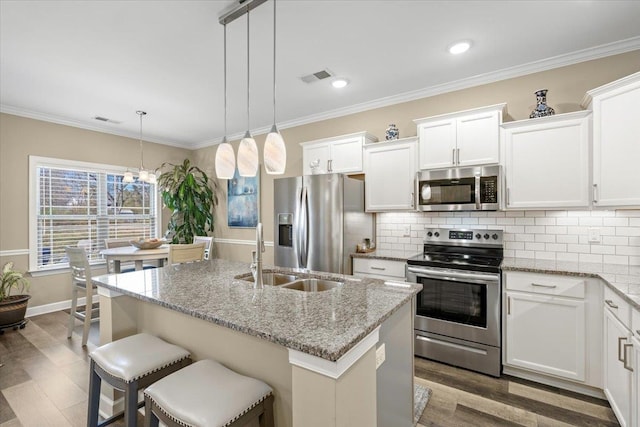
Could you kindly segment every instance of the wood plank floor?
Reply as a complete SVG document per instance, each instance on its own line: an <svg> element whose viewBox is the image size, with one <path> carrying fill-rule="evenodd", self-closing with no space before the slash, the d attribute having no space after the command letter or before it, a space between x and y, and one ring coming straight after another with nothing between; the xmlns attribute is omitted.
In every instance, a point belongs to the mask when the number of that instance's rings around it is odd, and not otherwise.
<svg viewBox="0 0 640 427"><path fill-rule="evenodd" d="M86 422L89 359L88 352L95 348L99 339L97 325L92 326L88 347L84 350L80 344L82 331L81 324L77 321L72 340L66 338L67 313L62 311L32 317L24 330L7 331L0 339L0 427L84 426ZM607 402L505 376L498 379L422 359L415 358L416 382L433 390L433 394L419 422L419 427L436 426L531 426L549 427L554 426L618 426L617 422ZM142 426L142 416L138 423ZM113 425L123 426L122 422Z"/></svg>

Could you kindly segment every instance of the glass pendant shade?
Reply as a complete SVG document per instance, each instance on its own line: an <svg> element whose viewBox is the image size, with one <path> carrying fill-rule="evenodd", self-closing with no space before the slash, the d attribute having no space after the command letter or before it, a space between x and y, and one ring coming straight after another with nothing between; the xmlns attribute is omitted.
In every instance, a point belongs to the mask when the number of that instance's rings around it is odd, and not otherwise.
<svg viewBox="0 0 640 427"><path fill-rule="evenodd" d="M267 174L278 175L285 173L286 163L286 149L284 141L277 129L275 124L266 138L264 149L264 163Z"/></svg>
<svg viewBox="0 0 640 427"><path fill-rule="evenodd" d="M126 183L133 183L134 181L133 173L128 171L124 173L123 182Z"/></svg>
<svg viewBox="0 0 640 427"><path fill-rule="evenodd" d="M139 180L143 182L148 182L149 176L149 174L147 170L141 169L139 172Z"/></svg>
<svg viewBox="0 0 640 427"><path fill-rule="evenodd" d="M222 142L224 143L219 144L216 153L215 162L215 166L216 174L219 179L232 179L234 175L236 163L234 151L232 145L226 142Z"/></svg>
<svg viewBox="0 0 640 427"><path fill-rule="evenodd" d="M259 159L257 145L255 141L251 136L248 130L241 142L238 151L238 171L240 176L247 177L251 177L256 176L257 172Z"/></svg>
<svg viewBox="0 0 640 427"><path fill-rule="evenodd" d="M149 173L148 176L148 183L151 184L155 184L157 183L157 179L156 174L152 173Z"/></svg>

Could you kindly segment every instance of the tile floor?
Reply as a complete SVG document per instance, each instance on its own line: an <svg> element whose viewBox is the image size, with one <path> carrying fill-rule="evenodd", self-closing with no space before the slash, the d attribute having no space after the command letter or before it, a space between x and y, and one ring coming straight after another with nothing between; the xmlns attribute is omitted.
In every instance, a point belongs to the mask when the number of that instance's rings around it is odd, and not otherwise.
<svg viewBox="0 0 640 427"><path fill-rule="evenodd" d="M67 313L61 311L31 318L25 329L17 331L8 331L0 337L0 392L0 427L85 426L86 422L88 379L88 354L98 343L98 331L95 325L92 329L87 350L80 346L82 328L78 321L72 340L66 338ZM506 376L497 379L425 360L415 358L416 382L433 390L433 394L420 420L418 427L438 426L619 426L606 401L582 396Z"/></svg>

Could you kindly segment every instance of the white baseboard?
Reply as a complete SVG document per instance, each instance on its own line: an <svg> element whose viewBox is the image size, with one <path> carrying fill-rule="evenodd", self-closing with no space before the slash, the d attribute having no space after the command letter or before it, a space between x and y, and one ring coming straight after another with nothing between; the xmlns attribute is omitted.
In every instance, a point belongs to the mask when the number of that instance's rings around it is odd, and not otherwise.
<svg viewBox="0 0 640 427"><path fill-rule="evenodd" d="M30 317L50 313L67 309L71 309L71 299L63 301L32 307L28 307L26 313L25 317ZM78 298L78 305L85 305L86 297ZM95 303L99 302L99 296L94 294L93 298L93 302Z"/></svg>

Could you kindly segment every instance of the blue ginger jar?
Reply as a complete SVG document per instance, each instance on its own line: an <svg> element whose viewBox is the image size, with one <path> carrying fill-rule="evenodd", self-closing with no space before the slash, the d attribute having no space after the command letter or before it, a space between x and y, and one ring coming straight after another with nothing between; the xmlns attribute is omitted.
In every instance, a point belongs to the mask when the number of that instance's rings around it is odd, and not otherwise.
<svg viewBox="0 0 640 427"><path fill-rule="evenodd" d="M535 92L537 104L535 109L530 114L529 118L536 118L541 117L550 116L555 114L555 110L547 105L546 96L548 89L543 89Z"/></svg>
<svg viewBox="0 0 640 427"><path fill-rule="evenodd" d="M395 124L390 124L385 133L385 139L388 140L394 140L399 138L399 131Z"/></svg>

